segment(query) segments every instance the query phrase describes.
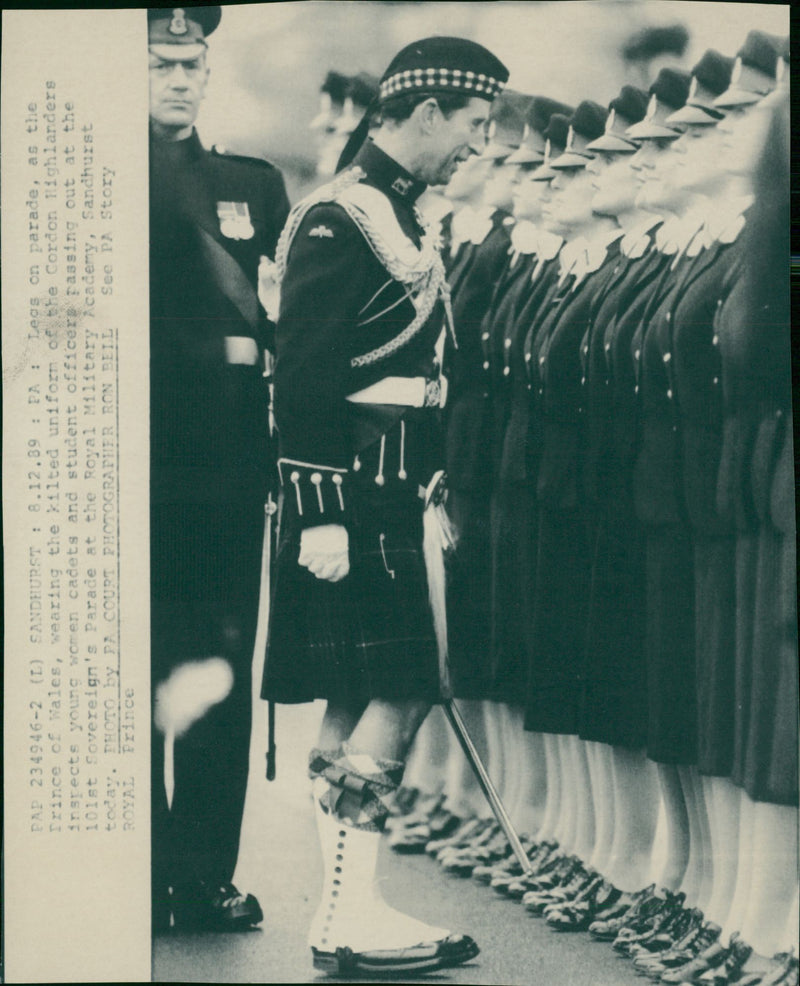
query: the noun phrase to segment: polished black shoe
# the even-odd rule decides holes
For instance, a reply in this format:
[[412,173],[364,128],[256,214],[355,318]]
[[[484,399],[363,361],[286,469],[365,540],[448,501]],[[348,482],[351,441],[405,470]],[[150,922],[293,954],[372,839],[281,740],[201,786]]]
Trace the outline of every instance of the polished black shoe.
[[198,930],[224,932],[245,931],[263,921],[263,914],[257,899],[251,894],[241,894],[232,883],[215,885],[202,882],[173,889],[172,907],[175,930],[190,931]]
[[546,909],[547,924],[556,931],[569,932],[586,930],[599,914],[613,906],[622,897],[621,892],[606,880],[600,877],[581,892],[574,901]]
[[712,922],[706,922],[689,930],[686,935],[665,952],[638,956],[634,960],[635,970],[655,980],[660,979],[666,972],[685,966],[717,941],[721,933],[721,928]]
[[623,893],[621,897],[608,913],[598,914],[588,929],[591,936],[598,941],[614,941],[621,929],[638,918],[649,901],[656,897],[655,884],[651,885],[635,893]]
[[[674,986],[687,982],[693,982],[695,978],[707,971],[715,969],[723,964],[730,950],[730,946],[723,945],[721,941],[716,940],[689,962],[664,972],[661,976],[661,982]],[[731,943],[738,936],[738,932],[731,936]]]
[[478,946],[471,937],[455,934],[436,942],[424,943],[407,948],[354,952],[349,948],[338,948],[333,952],[325,952],[312,947],[312,957],[314,968],[334,976],[352,977],[390,975],[401,973],[430,971],[443,968],[451,968],[469,961],[479,954]]

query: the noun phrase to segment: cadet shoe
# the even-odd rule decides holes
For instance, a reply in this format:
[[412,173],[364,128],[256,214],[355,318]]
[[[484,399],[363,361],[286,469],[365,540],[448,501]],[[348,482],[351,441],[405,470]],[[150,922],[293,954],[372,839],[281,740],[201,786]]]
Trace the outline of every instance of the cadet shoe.
[[[522,868],[516,858],[512,857],[511,861],[498,867],[491,877],[490,884],[495,891],[502,894],[508,894],[510,885],[522,878],[523,873]],[[558,849],[558,843],[554,841],[547,841],[538,844],[529,851],[530,870],[534,874],[540,870],[548,860],[556,854]]]
[[573,902],[547,909],[546,919],[549,926],[558,931],[569,932],[586,930],[595,918],[598,913],[613,906],[621,898],[621,892],[601,876],[581,892]]
[[379,949],[371,951],[354,952],[348,947],[338,948],[333,952],[326,952],[312,947],[312,959],[314,968],[335,976],[345,976],[349,977],[389,975],[401,973],[429,971],[442,968],[451,968],[469,961],[479,955],[479,947],[469,936],[451,934],[441,940],[398,949]]
[[659,928],[658,932],[631,946],[628,953],[632,959],[641,958],[650,959],[673,948],[677,942],[682,941],[687,935],[694,934],[703,923],[703,912],[696,908],[691,910],[681,909],[665,925]]
[[786,986],[794,977],[794,982],[797,982],[797,961],[792,950],[787,953],[779,953],[766,963],[762,959],[751,968],[747,967],[751,965],[752,958],[741,971],[741,975],[736,981],[737,986]]
[[684,966],[691,961],[717,941],[721,933],[721,927],[711,922],[706,922],[688,931],[686,935],[671,948],[664,952],[654,955],[643,955],[636,958],[634,962],[637,971],[657,980],[667,971]]
[[628,955],[634,945],[643,942],[652,937],[666,931],[669,926],[683,911],[682,905],[685,899],[685,893],[675,894],[667,890],[664,896],[654,908],[648,918],[622,928],[613,943],[613,948],[622,953]]
[[232,883],[215,884],[201,883],[174,888],[172,908],[175,928],[179,930],[200,930],[224,932],[245,931],[263,921],[263,914],[257,899],[251,894],[242,895]]
[[738,981],[742,969],[752,954],[752,947],[742,940],[740,935],[736,934],[731,936],[727,953],[722,964],[715,968],[711,968],[701,973],[693,979],[692,983],[698,986],[725,986]]
[[[693,982],[695,978],[710,969],[714,969],[722,965],[729,952],[729,947],[725,947],[718,939],[688,963],[663,973],[661,977],[661,982],[676,986],[685,982]],[[738,937],[738,933],[734,933],[731,937],[731,942]]]
[[635,893],[624,893],[614,906],[611,913],[599,914],[589,927],[589,933],[595,940],[604,941],[613,941],[619,932],[626,923],[635,921],[645,906],[645,902],[651,900],[655,894],[655,883]]

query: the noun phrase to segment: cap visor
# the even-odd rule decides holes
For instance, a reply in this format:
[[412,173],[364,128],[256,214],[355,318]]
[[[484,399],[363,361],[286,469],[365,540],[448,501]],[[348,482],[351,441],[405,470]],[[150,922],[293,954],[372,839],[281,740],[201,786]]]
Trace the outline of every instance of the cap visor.
[[735,88],[731,88],[723,93],[714,100],[714,106],[722,108],[744,105],[750,105],[759,101],[765,95],[753,91]]
[[482,152],[481,157],[497,161],[508,158],[511,154],[517,150],[515,147],[498,143],[489,143]]
[[531,180],[536,181],[547,181],[556,177],[559,172],[555,170],[550,166],[544,165],[536,170],[531,176]]
[[638,146],[633,140],[629,140],[613,134],[605,134],[587,145],[586,150],[593,152],[597,151],[606,152],[632,153],[638,150]]
[[683,107],[668,117],[665,122],[670,125],[676,124],[683,125],[715,125],[724,115],[715,110],[705,108],[700,106],[687,104]]
[[564,169],[585,167],[591,159],[588,155],[567,151],[551,161],[550,167],[559,170]]
[[515,151],[506,159],[506,163],[511,164],[517,164],[540,163],[544,161],[544,157],[543,153],[537,152],[528,148],[521,147]]
[[185,44],[149,44],[149,52],[166,61],[191,61],[198,58],[207,51],[207,47],[205,43],[201,42],[196,42]]
[[626,132],[627,136],[636,139],[675,139],[682,135],[678,129],[673,129],[646,121],[642,121],[629,128]]

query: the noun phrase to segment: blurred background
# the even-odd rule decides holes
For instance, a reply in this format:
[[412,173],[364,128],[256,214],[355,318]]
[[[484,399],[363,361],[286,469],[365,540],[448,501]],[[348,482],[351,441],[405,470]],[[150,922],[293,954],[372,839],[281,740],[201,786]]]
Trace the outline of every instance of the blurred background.
[[221,24],[210,39],[211,79],[197,127],[206,146],[216,143],[230,151],[267,158],[283,169],[292,202],[324,179],[317,174],[315,135],[308,127],[320,110],[320,89],[330,69],[349,76],[363,71],[379,77],[396,51],[414,39],[436,34],[457,35],[480,41],[495,52],[511,70],[510,87],[574,104],[587,97],[606,105],[626,81],[646,89],[664,64],[689,70],[708,47],[733,56],[754,27],[780,36],[789,34],[789,5],[681,0],[495,0],[491,2],[397,2],[374,0],[296,0],[289,2],[224,5]]

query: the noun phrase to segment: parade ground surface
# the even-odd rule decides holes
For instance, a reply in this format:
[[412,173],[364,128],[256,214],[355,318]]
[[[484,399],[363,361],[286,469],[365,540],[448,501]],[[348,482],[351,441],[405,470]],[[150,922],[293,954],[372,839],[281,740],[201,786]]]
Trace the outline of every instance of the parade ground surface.
[[[265,781],[266,703],[256,702],[250,774],[239,861],[235,881],[240,890],[256,893],[264,910],[263,926],[246,934],[169,934],[158,937],[154,945],[153,982],[263,983],[309,983],[329,980],[312,968],[306,936],[322,884],[322,867],[306,773],[307,751],[314,743],[322,709],[320,705],[278,706],[277,733],[278,752],[277,779],[271,783]],[[431,923],[474,936],[482,950],[476,960],[459,968],[416,978],[393,977],[393,981],[521,986],[624,986],[641,982],[627,959],[619,957],[608,944],[594,943],[587,934],[559,934],[551,931],[542,919],[529,916],[520,905],[468,880],[446,876],[428,856],[397,857],[386,847],[380,860],[384,895],[391,904]]]

